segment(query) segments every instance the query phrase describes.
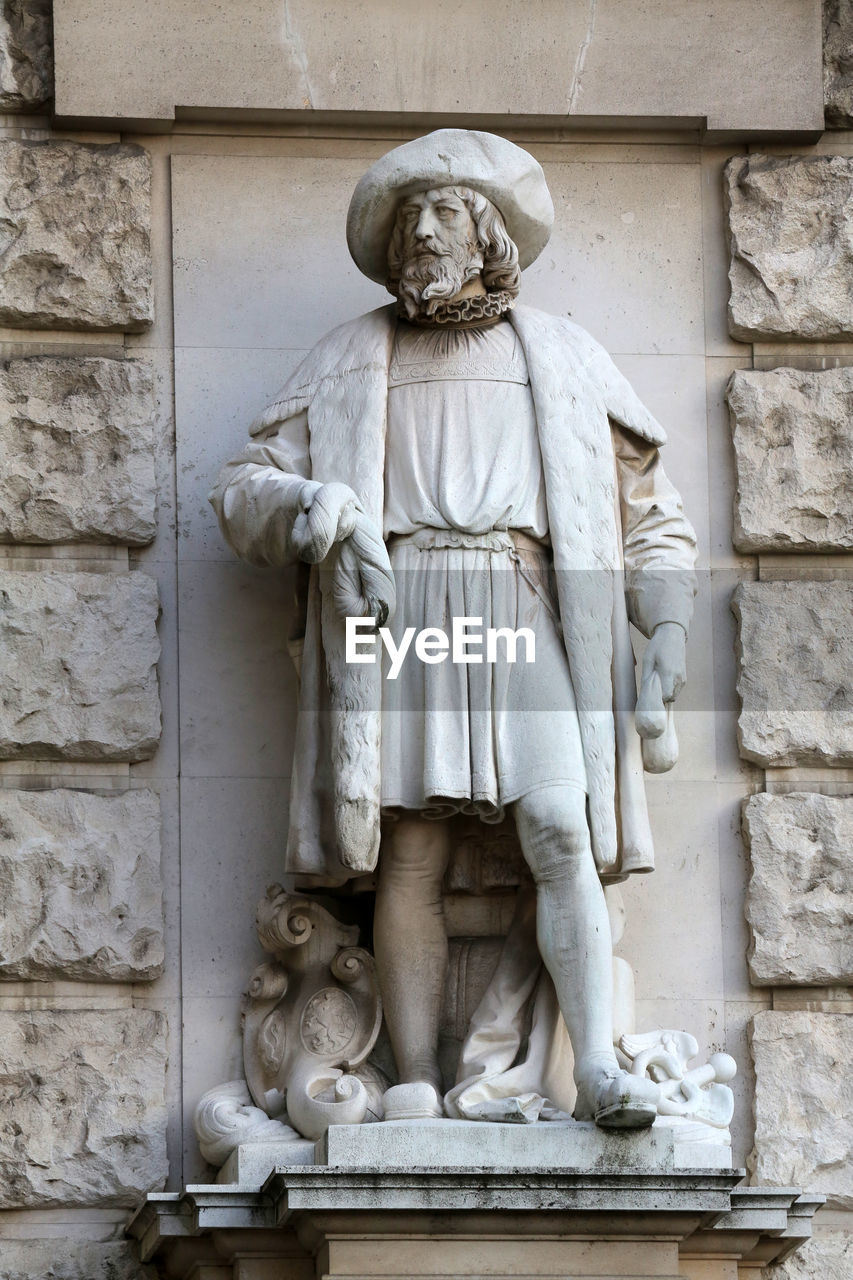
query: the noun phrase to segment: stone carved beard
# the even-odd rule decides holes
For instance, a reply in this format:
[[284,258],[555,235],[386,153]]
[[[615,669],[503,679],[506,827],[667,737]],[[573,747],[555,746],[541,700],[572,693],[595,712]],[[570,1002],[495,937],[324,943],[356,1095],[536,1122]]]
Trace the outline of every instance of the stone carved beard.
[[418,243],[405,244],[397,294],[410,320],[422,315],[432,317],[441,303],[455,296],[468,282],[481,274],[484,263],[483,251],[473,239],[449,249],[443,248],[434,241],[428,239]]

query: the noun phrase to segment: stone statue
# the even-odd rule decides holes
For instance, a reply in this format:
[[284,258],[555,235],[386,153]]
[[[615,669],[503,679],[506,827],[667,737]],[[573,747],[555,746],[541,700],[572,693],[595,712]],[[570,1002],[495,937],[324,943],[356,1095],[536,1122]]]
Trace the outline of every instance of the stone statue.
[[[695,537],[659,459],[664,432],[596,341],[574,322],[516,304],[521,272],[545,248],[554,210],[541,168],[527,152],[494,134],[445,129],[397,147],[372,166],[357,186],[348,214],[348,244],[359,269],[394,293],[397,302],[340,326],[317,344],[252,429],[253,441],[223,471],[211,498],[229,545],[252,564],[274,567],[301,562],[300,695],[286,870],[306,884],[334,886],[379,868],[374,927],[375,966],[399,1080],[383,1096],[386,1119],[479,1114],[460,1105],[460,1085],[443,1099],[437,1055],[439,1009],[448,955],[440,902],[452,814],[475,813],[487,824],[510,812],[536,889],[520,906],[503,955],[469,1031],[459,1081],[488,1079],[487,1100],[511,1093],[522,1005],[532,992],[529,976],[543,961],[574,1052],[575,1118],[608,1127],[644,1127],[657,1115],[661,1087],[613,1047],[611,930],[602,886],[653,868],[642,768],[663,769],[675,761],[670,709],[685,680],[685,640],[693,604]],[[629,621],[649,638],[641,671],[639,715]]]

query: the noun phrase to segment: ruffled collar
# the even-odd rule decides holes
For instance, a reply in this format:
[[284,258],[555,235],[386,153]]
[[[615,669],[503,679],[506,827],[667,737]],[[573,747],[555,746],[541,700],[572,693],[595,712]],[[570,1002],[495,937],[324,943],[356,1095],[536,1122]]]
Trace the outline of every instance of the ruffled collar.
[[433,315],[408,316],[402,303],[398,301],[397,310],[399,315],[413,325],[424,328],[453,327],[465,328],[472,327],[485,327],[498,323],[515,304],[516,296],[508,290],[495,290],[480,294],[475,294],[468,297],[439,303]]

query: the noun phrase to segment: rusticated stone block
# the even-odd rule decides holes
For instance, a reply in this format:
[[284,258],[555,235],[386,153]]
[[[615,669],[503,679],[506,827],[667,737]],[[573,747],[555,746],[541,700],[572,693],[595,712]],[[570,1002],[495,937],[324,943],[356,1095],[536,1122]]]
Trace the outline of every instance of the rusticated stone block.
[[824,985],[853,983],[853,798],[839,798],[810,793],[779,795],[757,794],[744,803],[743,828],[750,854],[752,872],[747,897],[747,917],[753,934],[749,960],[751,977],[756,985]]
[[147,543],[155,536],[154,405],[153,377],[150,365],[134,361],[94,358],[32,357],[0,363],[0,452],[5,460],[0,476],[0,537],[2,541],[49,543],[107,540],[131,544]]
[[829,1206],[853,1209],[853,1074],[849,1071],[853,1052],[853,1015],[768,1011],[757,1013],[751,1023],[751,1042],[756,1074],[755,1109],[755,1148],[750,1160],[757,1184],[798,1187],[827,1195]]
[[140,147],[121,144],[100,145],[63,141],[35,142],[8,140],[0,142],[0,202],[4,210],[0,240],[0,324],[30,328],[115,329],[138,331],[147,328],[153,319],[150,236],[151,208],[151,168],[149,155]]
[[0,976],[34,979],[138,980],[158,977],[163,965],[163,917],[160,866],[160,812],[158,796],[147,789],[106,796],[71,790],[30,791],[0,790]]
[[4,1239],[0,1261],[0,1280],[33,1280],[37,1277],[46,1280],[157,1280],[157,1272],[153,1266],[143,1266],[139,1261],[135,1246],[128,1242],[116,1241],[103,1243],[77,1239],[60,1238],[48,1240]]
[[7,112],[21,111],[33,112],[44,106],[53,95],[52,0],[2,0],[0,11],[0,111]]
[[853,123],[853,5],[850,0],[823,0],[824,38],[823,42],[825,119],[829,127],[850,128]]
[[838,368],[820,372],[781,369],[765,372],[736,370],[728,389],[737,469],[734,544],[741,551],[782,550],[828,551],[853,549],[853,368]]
[[764,766],[853,763],[853,583],[845,581],[798,582],[748,582],[737,587],[732,606],[739,623],[738,664],[738,690],[742,704],[738,725],[741,756]]
[[91,761],[137,761],[153,755],[160,737],[160,709],[156,669],[159,651],[156,627],[158,603],[156,582],[144,573],[25,572],[0,570],[0,760],[23,757]]
[[732,336],[748,341],[765,338],[840,339],[853,335],[853,158],[837,156],[777,157],[750,155],[733,158],[726,167],[730,247],[731,251],[729,325]]
[[762,1269],[761,1280],[849,1280],[853,1273],[853,1234],[842,1230],[834,1231],[820,1230],[802,1245],[784,1263]]
[[167,1174],[165,1085],[166,1051],[164,1015],[147,1009],[132,1009],[0,1012],[0,1171],[0,1208],[85,1205],[96,1206],[134,1206],[145,1192],[161,1186]]
[[781,1264],[761,1269],[761,1280],[849,1280],[853,1273],[853,1233],[842,1230],[819,1230]]

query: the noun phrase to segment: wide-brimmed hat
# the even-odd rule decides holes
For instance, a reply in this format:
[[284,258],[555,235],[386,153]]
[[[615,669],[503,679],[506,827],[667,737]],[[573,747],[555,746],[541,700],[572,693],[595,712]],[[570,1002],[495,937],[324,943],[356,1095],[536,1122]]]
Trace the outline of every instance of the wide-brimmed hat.
[[356,186],[347,215],[347,240],[352,257],[361,271],[373,280],[384,284],[387,278],[387,252],[399,203],[407,195],[446,186],[467,186],[481,193],[495,205],[502,214],[508,234],[517,246],[521,269],[530,265],[546,246],[554,221],[553,205],[541,166],[528,152],[497,134],[461,129],[440,129],[390,150],[367,171]]

